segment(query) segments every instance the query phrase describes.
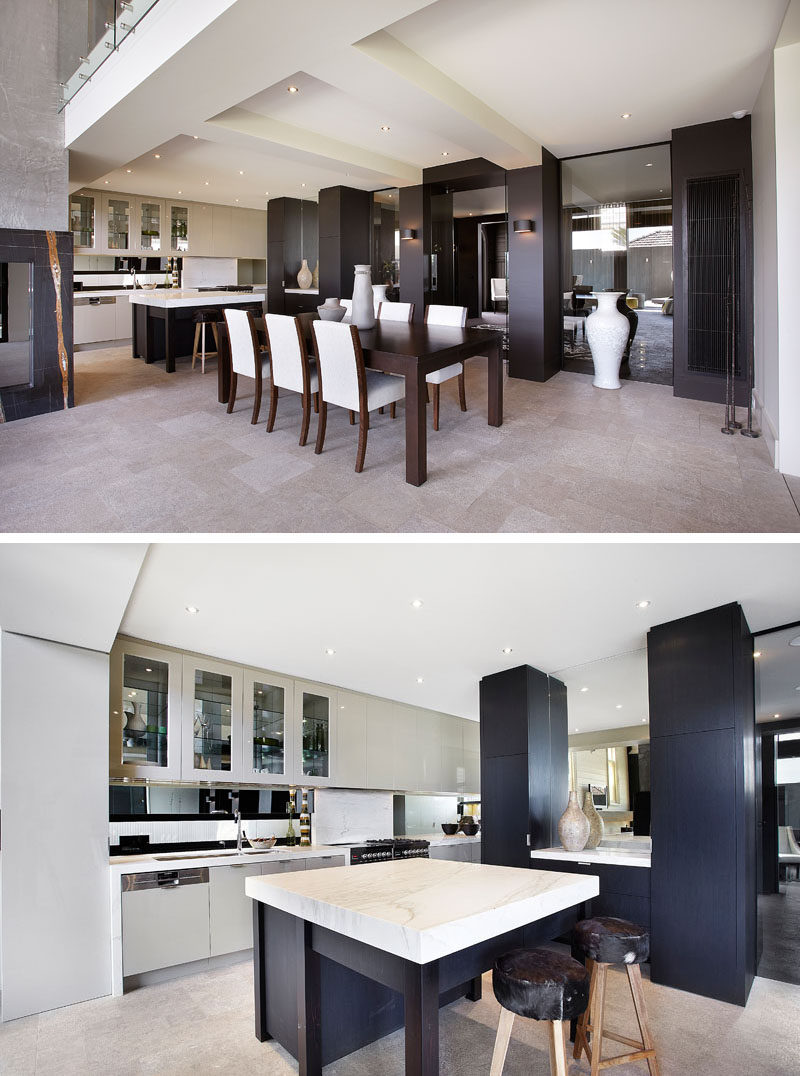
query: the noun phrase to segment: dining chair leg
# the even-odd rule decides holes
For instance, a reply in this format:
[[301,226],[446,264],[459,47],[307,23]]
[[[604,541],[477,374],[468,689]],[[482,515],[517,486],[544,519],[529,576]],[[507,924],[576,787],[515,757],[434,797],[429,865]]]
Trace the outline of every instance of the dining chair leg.
[[199,322],[195,329],[192,359],[192,370],[194,370],[196,362],[197,354],[197,350],[201,326]]
[[351,409],[349,412],[349,422],[351,426],[355,424],[355,415],[354,413]]
[[509,1010],[501,1007],[496,1038],[491,1063],[490,1076],[501,1076],[504,1065],[512,1029],[515,1014]]
[[567,1076],[567,1060],[564,1033],[564,1022],[558,1020],[548,1021],[548,1030],[550,1054],[550,1062],[551,1076]]
[[311,402],[307,393],[302,393],[302,407],[303,415],[299,446],[306,446],[310,422],[311,406]]
[[390,405],[390,416],[393,421],[396,417],[396,402],[392,402]]
[[381,407],[378,409],[380,414],[383,415],[384,413],[384,407]]
[[437,383],[433,385],[433,427],[435,431],[439,430],[440,397],[440,385]]
[[315,392],[313,395],[313,399],[314,413],[317,414],[319,413],[319,392]]
[[230,381],[230,389],[227,409],[227,413],[232,413],[234,406],[236,396],[238,380],[238,374],[235,372],[231,372]]
[[259,376],[256,380],[255,398],[253,410],[253,414],[251,420],[251,424],[257,424],[261,404],[262,392],[262,380]]
[[362,409],[359,413],[359,434],[357,455],[357,459],[355,469],[356,473],[361,473],[363,469],[366,450],[369,425],[369,413]]
[[462,370],[458,377],[458,387],[460,408],[462,412],[466,412],[467,408],[465,392],[465,368],[462,363]]
[[321,399],[318,425],[318,429],[315,447],[315,454],[321,454],[323,448],[326,430],[327,410],[327,403]]
[[274,383],[271,383],[270,392],[270,404],[267,425],[267,433],[272,432],[276,415],[278,400],[278,390]]

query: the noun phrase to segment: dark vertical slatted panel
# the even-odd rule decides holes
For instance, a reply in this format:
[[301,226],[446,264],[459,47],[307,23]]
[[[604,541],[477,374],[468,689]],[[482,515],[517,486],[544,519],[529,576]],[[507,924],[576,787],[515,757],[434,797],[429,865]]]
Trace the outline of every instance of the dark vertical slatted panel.
[[737,176],[717,176],[687,180],[686,193],[688,293],[688,369],[692,372],[724,376],[731,347],[734,355],[736,376],[741,373],[738,315],[740,288],[740,236],[739,181]]

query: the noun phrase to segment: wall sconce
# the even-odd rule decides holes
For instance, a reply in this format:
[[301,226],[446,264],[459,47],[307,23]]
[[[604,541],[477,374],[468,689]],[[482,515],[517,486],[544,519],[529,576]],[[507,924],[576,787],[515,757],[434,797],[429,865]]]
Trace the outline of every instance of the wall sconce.
[[416,229],[402,229],[400,232],[400,240],[411,240],[416,239]]
[[533,220],[529,219],[521,219],[513,221],[513,229],[515,233],[532,233],[535,229],[535,224]]

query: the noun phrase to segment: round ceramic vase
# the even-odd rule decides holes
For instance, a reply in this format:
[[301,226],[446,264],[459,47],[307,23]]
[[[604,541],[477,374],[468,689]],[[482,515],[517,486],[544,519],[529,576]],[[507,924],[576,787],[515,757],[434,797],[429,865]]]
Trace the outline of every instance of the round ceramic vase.
[[589,836],[590,826],[588,819],[581,809],[575,792],[570,791],[568,805],[558,823],[558,832],[561,843],[566,851],[579,851],[583,849]]
[[303,258],[301,268],[297,275],[297,281],[299,288],[305,290],[311,287],[312,279],[312,273],[308,266],[307,260]]
[[373,284],[372,287],[374,302],[377,304],[387,301],[387,296],[386,294],[388,285],[384,284]]
[[367,330],[373,328],[375,324],[374,301],[371,280],[371,265],[355,265],[355,271],[352,302],[351,323],[359,329]]
[[601,292],[596,295],[598,307],[586,320],[586,334],[592,355],[595,373],[593,383],[595,387],[607,389],[621,389],[619,374],[620,366],[629,334],[629,323],[627,318],[617,310],[617,302],[622,292]]
[[604,824],[602,819],[595,807],[590,790],[587,790],[584,795],[584,802],[583,811],[589,822],[589,836],[584,847],[588,849],[597,847],[602,839],[604,832]]
[[316,307],[321,320],[338,322],[342,320],[346,313],[346,308],[341,305],[338,297],[331,297],[326,299],[324,304]]

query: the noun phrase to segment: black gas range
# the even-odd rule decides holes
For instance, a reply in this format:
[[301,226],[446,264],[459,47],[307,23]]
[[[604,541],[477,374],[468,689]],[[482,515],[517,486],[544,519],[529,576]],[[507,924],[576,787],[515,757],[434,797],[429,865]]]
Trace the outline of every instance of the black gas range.
[[361,845],[350,847],[350,865],[424,857],[429,858],[429,841],[421,839],[417,840],[398,838],[393,839],[371,840]]

